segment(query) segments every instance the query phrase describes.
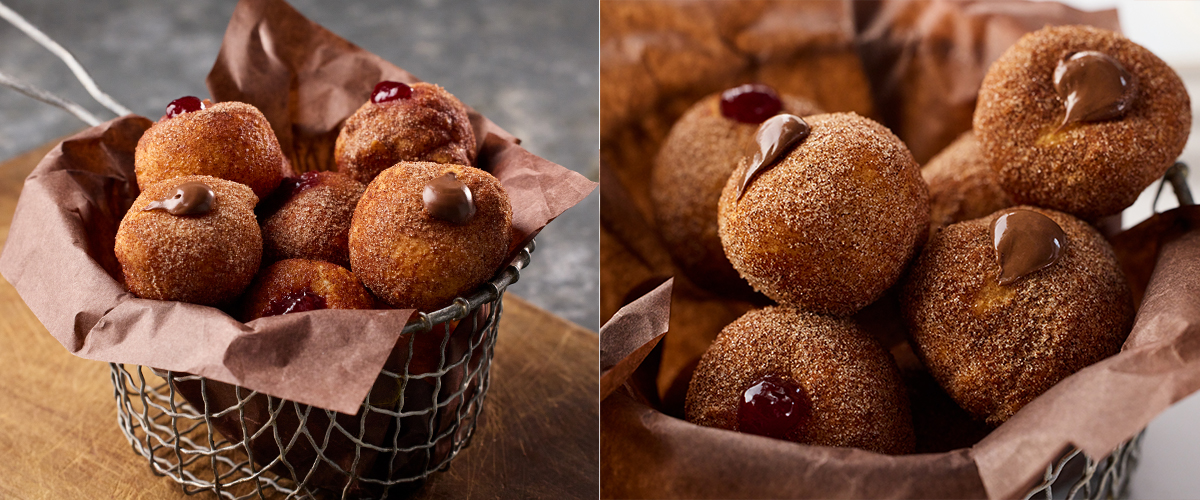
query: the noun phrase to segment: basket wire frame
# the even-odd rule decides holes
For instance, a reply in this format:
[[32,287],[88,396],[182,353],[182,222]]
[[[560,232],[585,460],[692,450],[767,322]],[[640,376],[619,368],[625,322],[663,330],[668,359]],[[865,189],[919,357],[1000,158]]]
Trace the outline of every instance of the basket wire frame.
[[[457,298],[450,306],[430,313],[419,313],[404,329],[396,350],[407,350],[401,371],[383,369],[356,416],[344,415],[181,372],[159,372],[148,367],[110,363],[119,425],[133,449],[147,459],[153,473],[173,478],[189,494],[208,491],[230,500],[257,498],[356,498],[361,495],[384,496],[393,488],[414,485],[437,470],[443,470],[471,438],[486,395],[505,288],[519,279],[520,270],[527,265],[534,247],[532,240],[507,267],[468,298]],[[418,366],[418,345],[440,347],[438,361],[430,367]],[[272,456],[254,456],[267,448]],[[330,489],[330,477],[342,490]]]
[[1074,448],[1066,453],[1055,463],[1048,465],[1041,482],[1025,495],[1024,499],[1067,500],[1087,499],[1094,500],[1122,498],[1131,476],[1140,457],[1141,442],[1145,432],[1143,429],[1132,439],[1121,444],[1111,453],[1097,461],[1086,456],[1081,450]]
[[[1041,482],[1036,485],[1025,495],[1025,499],[1067,500],[1084,499],[1092,500],[1122,498],[1140,457],[1141,443],[1145,429],[1131,439],[1121,444],[1112,452],[1099,460],[1093,460],[1076,447],[1069,450],[1055,463],[1048,465]],[[1166,172],[1161,180],[1152,203],[1152,211],[1157,212],[1158,202],[1165,187],[1170,185],[1180,206],[1194,205],[1194,200],[1187,183],[1190,168],[1183,162],[1177,160]]]

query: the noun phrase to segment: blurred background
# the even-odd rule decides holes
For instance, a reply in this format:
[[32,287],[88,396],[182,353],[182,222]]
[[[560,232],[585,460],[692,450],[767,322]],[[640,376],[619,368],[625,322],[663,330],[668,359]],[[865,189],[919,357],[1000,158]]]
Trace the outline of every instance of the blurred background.
[[[533,153],[598,181],[598,10],[595,3],[535,0],[407,1],[365,0],[345,3],[311,0],[291,0],[291,4],[311,20],[429,82],[439,84],[522,140],[522,145]],[[5,0],[5,4],[71,51],[105,92],[137,113],[157,120],[168,102],[183,95],[208,96],[204,81],[217,55],[235,0],[103,0],[83,2],[71,0]],[[594,331],[599,329],[598,284],[599,193],[595,192],[540,233],[531,266],[510,290],[541,307]],[[0,71],[82,105],[104,120],[114,117],[93,100],[59,59],[8,23],[0,21]],[[61,110],[0,86],[0,161],[85,128],[84,122]]]

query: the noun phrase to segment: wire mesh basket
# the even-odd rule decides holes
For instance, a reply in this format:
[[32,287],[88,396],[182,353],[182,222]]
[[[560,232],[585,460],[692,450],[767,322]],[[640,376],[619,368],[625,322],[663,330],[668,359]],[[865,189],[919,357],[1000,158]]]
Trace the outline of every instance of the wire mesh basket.
[[[1112,453],[1096,461],[1088,457],[1077,448],[1069,450],[1053,464],[1048,465],[1041,482],[1036,485],[1025,495],[1025,499],[1067,500],[1084,499],[1096,500],[1121,498],[1136,467],[1145,430],[1118,446]],[[1194,200],[1187,183],[1189,168],[1185,163],[1176,161],[1165,173],[1159,185],[1151,209],[1156,212],[1159,199],[1165,186],[1170,185],[1180,206],[1193,205]]]
[[502,294],[528,263],[535,244],[531,241],[510,264],[469,298],[457,298],[451,306],[428,314],[420,313],[406,327],[356,416],[320,409],[186,373],[161,371],[137,365],[110,364],[120,426],[134,450],[147,459],[153,473],[173,478],[189,495],[207,490],[227,499],[270,498],[336,498],[384,497],[391,489],[414,484],[446,466],[471,439],[489,384],[490,365],[502,310]]
[[1098,460],[1093,460],[1077,449],[1073,449],[1064,454],[1056,463],[1048,465],[1042,481],[1025,495],[1024,499],[1066,500],[1087,499],[1092,500],[1121,498],[1140,457],[1141,441],[1145,431],[1143,430],[1131,440],[1121,444],[1109,455]]

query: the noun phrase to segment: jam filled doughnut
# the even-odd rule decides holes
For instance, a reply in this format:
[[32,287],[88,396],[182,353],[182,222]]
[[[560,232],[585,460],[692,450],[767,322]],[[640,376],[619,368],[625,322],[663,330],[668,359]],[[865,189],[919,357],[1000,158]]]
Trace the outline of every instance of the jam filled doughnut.
[[512,212],[507,193],[496,179],[484,171],[467,166],[426,162],[402,162],[379,174],[363,194],[354,213],[349,236],[351,269],[371,291],[393,307],[432,311],[448,305],[453,298],[466,293],[494,275],[501,265],[510,244]]
[[272,202],[280,204],[265,216],[262,225],[265,262],[296,258],[326,261],[344,267],[349,267],[348,234],[354,210],[365,188],[362,184],[339,172],[307,172],[296,178],[286,179],[276,193],[272,195]]
[[927,234],[929,219],[928,192],[915,160],[900,140],[882,125],[853,113],[833,113],[800,118],[790,115],[778,115],[764,122],[755,135],[760,151],[740,162],[724,188],[719,206],[720,237],[731,264],[755,289],[778,302],[825,314],[850,315],[880,297],[896,280]]
[[728,262],[718,236],[717,207],[721,192],[744,150],[762,121],[781,112],[804,116],[821,112],[816,105],[806,100],[778,95],[766,85],[743,85],[706,97],[695,104],[675,123],[657,155],[651,177],[650,193],[660,234],[674,260],[692,281],[712,290],[750,289]]
[[1190,100],[1180,77],[1163,61],[1140,46],[1115,33],[1085,26],[1049,27],[1024,36],[991,66],[981,86],[973,123],[985,156],[1005,189],[1017,202],[1061,210],[1091,221],[1118,212],[1127,207],[1174,162],[1185,146],[1191,125]]
[[262,250],[262,238],[253,210],[258,200],[250,188],[242,184],[209,176],[184,176],[147,185],[122,219],[116,236],[115,253],[120,263],[127,288],[140,298],[180,301],[208,305],[226,304],[239,294],[251,281],[259,267]]
[[475,139],[466,108],[459,100],[440,86],[423,82],[410,85],[398,82],[384,81],[377,84],[370,99],[347,119],[336,140],[335,157],[338,170],[366,185],[379,173],[401,161],[447,163],[473,166],[476,156]]
[[302,259],[287,259],[275,263],[261,271],[254,279],[242,301],[242,311],[238,318],[244,323],[262,317],[322,309],[370,309],[376,307],[376,301],[355,275],[345,268],[326,262]]
[[904,288],[902,309],[916,353],[950,396],[967,411],[990,424],[999,425],[1034,398],[1065,377],[1119,351],[1132,326],[1134,312],[1130,289],[1112,250],[1101,234],[1087,223],[1065,213],[1021,205],[981,218],[948,226],[931,239],[912,270]]
[[135,152],[135,172],[139,188],[144,190],[151,184],[164,180],[187,175],[208,175],[244,184],[250,187],[259,199],[263,199],[275,189],[283,178],[284,156],[270,124],[258,109],[248,104],[237,102],[223,102],[210,106],[191,96],[175,100],[168,107],[163,119],[156,123],[139,139]]
[[906,390],[892,356],[851,320],[818,315],[787,307],[770,307],[749,312],[725,327],[701,359],[690,384],[685,405],[686,420],[696,424],[763,435],[812,445],[855,447],[888,454],[906,454],[914,449],[914,436]]
[[986,216],[998,210],[1015,205],[1012,200],[999,184],[997,176],[983,156],[978,141],[973,132],[968,131],[931,159],[922,169],[922,175],[928,184],[930,203],[930,234],[954,223]]

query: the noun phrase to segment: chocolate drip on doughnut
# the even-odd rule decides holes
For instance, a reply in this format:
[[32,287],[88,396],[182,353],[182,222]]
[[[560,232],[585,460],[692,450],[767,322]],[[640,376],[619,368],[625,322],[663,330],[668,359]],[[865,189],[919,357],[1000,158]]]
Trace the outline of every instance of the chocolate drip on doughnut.
[[210,212],[215,203],[215,194],[210,186],[202,182],[187,182],[176,187],[172,195],[166,199],[151,201],[142,211],[162,209],[173,215],[201,215]]
[[1012,209],[1003,213],[992,222],[991,229],[997,262],[1001,269],[998,284],[1008,285],[1031,273],[1054,264],[1061,257],[1066,241],[1066,235],[1062,228],[1050,218],[1034,211],[1021,209]]
[[1103,53],[1094,51],[1083,51],[1064,56],[1059,62],[1055,70],[1053,79],[1056,92],[1063,99],[1066,111],[1061,127],[1073,122],[1110,120],[1122,116],[1130,107],[1136,95],[1137,89],[1137,79],[1115,59]]
[[804,120],[797,116],[789,114],[779,114],[763,122],[756,133],[755,140],[758,149],[751,160],[738,191],[738,201],[744,194],[746,189],[756,176],[776,163],[809,135],[811,128]]
[[476,208],[471,191],[466,185],[457,180],[454,172],[449,172],[444,175],[434,179],[427,184],[422,193],[425,211],[432,217],[459,225],[465,224],[476,214]]

